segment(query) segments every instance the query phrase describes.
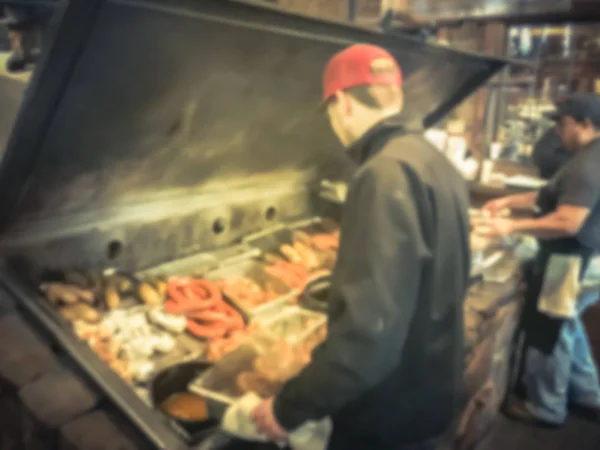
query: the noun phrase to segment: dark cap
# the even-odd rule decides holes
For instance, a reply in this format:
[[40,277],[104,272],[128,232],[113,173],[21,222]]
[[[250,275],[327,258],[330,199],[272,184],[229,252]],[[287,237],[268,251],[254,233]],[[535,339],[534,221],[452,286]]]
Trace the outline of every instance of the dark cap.
[[590,93],[582,93],[569,96],[557,103],[555,111],[546,115],[551,119],[556,121],[565,116],[569,116],[573,118],[578,122],[582,122],[589,119],[595,126],[600,128],[600,98],[598,95]]

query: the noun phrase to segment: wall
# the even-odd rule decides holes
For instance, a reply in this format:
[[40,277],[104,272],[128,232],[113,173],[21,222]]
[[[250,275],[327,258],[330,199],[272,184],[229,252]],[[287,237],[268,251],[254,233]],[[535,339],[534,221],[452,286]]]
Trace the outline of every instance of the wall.
[[[481,23],[465,22],[464,24],[439,29],[438,39],[447,41],[453,47],[463,50],[476,52],[501,57],[506,54],[506,26],[500,22]],[[470,149],[477,158],[485,153],[487,145],[486,138],[486,106],[489,94],[489,89],[482,88],[456,109],[455,118],[465,122],[467,139]]]
[[[285,9],[317,17],[336,20],[348,20],[349,14],[349,0],[278,0],[273,3]],[[356,13],[359,20],[379,17],[382,7],[385,9],[387,4],[395,8],[405,6],[406,0],[399,1],[395,0],[356,0]]]

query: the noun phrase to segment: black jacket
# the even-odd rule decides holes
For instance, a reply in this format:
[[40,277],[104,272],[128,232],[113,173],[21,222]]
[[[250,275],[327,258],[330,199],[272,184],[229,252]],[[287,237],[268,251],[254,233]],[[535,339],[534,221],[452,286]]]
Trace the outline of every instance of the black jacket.
[[463,404],[463,319],[463,305],[470,265],[468,212],[468,194],[465,182],[448,160],[419,134],[406,134],[394,117],[376,126],[349,151],[361,165],[350,184],[342,219],[342,229],[338,262],[333,274],[328,317],[328,340],[313,352],[312,363],[286,385],[275,401],[275,415],[283,426],[291,431],[306,421],[331,416],[334,422],[334,440],[354,449],[396,449],[433,439],[443,434]]

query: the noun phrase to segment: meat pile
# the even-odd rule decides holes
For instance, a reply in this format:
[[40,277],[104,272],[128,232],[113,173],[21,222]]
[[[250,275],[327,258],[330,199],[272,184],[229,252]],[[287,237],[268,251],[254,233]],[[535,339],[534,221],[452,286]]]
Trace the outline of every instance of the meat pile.
[[282,281],[293,289],[303,290],[308,281],[309,273],[302,265],[281,260],[277,260],[274,264],[265,267],[265,271],[270,275]]
[[248,392],[253,392],[263,398],[268,398],[277,394],[283,384],[298,373],[304,366],[310,362],[310,354],[301,348],[293,346],[285,342],[279,342],[266,354],[258,356],[254,359],[252,369],[239,374],[236,379],[236,386],[239,393],[243,395]]
[[321,233],[309,234],[299,231],[294,232],[294,240],[298,240],[308,246],[321,251],[336,250],[339,248],[339,244],[340,234],[339,229],[330,233]]
[[299,241],[295,241],[294,243],[281,245],[279,250],[281,254],[285,256],[288,261],[299,266],[303,267],[306,271],[310,272],[320,267],[320,259],[310,247]]
[[284,341],[278,342],[266,353],[257,356],[254,360],[252,369],[240,373],[236,379],[236,388],[241,396],[251,391],[263,398],[269,398],[277,394],[285,382],[295,376],[310,362],[313,349],[325,338],[326,327],[322,326],[308,339],[301,344],[291,344]]
[[186,316],[188,332],[197,337],[205,339],[219,339],[229,336],[238,331],[244,330],[245,324],[243,319],[239,312],[225,302],[218,287],[206,280],[186,277],[174,277],[169,280],[167,284],[168,299],[165,303],[164,308],[167,313]]
[[43,283],[40,287],[45,296],[50,303],[57,307],[61,315],[70,322],[83,321],[91,324],[98,323],[102,318],[105,312],[117,310],[123,307],[124,300],[129,303],[137,304],[141,303],[150,306],[161,306],[165,297],[166,284],[162,279],[140,280],[132,276],[119,273],[83,272],[70,270],[62,273],[62,280]]
[[133,374],[128,361],[122,356],[120,344],[110,335],[109,331],[103,328],[87,325],[84,321],[74,323],[74,330],[80,339],[86,342],[105,363],[122,378],[128,382],[133,381]]
[[312,272],[313,273],[308,272],[303,266],[285,261],[279,260],[265,267],[265,271],[270,275],[280,280],[293,289],[303,291],[308,283],[312,280],[330,274],[330,271],[325,269]]
[[[303,267],[307,268],[310,272],[316,268],[331,269],[335,266],[337,255],[337,251],[339,247],[339,230],[328,232],[313,233],[311,234],[298,230],[293,232],[292,238],[294,242],[294,248],[298,247],[301,249],[308,249],[311,253],[317,257],[318,262],[318,266],[314,267],[307,261],[303,263]],[[288,258],[292,263],[292,260]]]
[[252,335],[258,329],[258,325],[254,324],[250,324],[244,331],[235,331],[228,336],[220,339],[214,339],[207,344],[205,355],[206,359],[211,362],[219,361],[222,357],[232,352],[247,341],[250,335]]
[[215,285],[220,288],[223,293],[241,306],[250,309],[254,308],[271,301],[277,299],[278,295],[275,288],[267,282],[264,290],[259,284],[247,277],[240,276],[229,278],[216,282]]

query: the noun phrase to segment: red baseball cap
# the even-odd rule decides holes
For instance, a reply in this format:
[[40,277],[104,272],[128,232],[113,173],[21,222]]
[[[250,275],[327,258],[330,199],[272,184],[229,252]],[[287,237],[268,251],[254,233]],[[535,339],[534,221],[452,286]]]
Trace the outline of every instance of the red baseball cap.
[[402,86],[402,74],[401,69],[396,60],[388,51],[378,46],[366,44],[355,44],[338,53],[332,57],[325,68],[323,80],[323,99],[325,103],[338,91],[343,91],[356,86],[379,84],[397,86]]

